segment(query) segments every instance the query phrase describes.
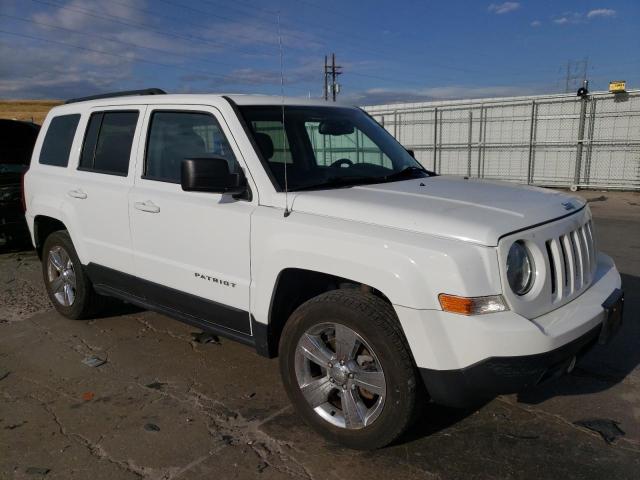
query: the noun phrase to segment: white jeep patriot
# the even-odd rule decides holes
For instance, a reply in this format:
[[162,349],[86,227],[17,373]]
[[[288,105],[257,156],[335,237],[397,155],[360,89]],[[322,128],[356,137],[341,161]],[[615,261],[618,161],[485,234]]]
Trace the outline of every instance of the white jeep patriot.
[[284,387],[302,417],[324,436],[354,448],[377,448],[394,440],[410,425],[421,404],[429,400],[451,406],[471,406],[502,393],[516,392],[573,369],[577,358],[597,342],[605,343],[622,323],[622,282],[611,258],[597,251],[589,207],[580,199],[557,192],[509,184],[439,176],[426,170],[388,133],[361,109],[303,100],[241,95],[167,95],[155,89],[75,99],[50,111],[40,132],[25,181],[26,214],[34,245],[42,260],[44,280],[52,303],[61,314],[74,320],[92,316],[108,295],[170,316],[200,328],[251,345],[263,356],[279,356]]

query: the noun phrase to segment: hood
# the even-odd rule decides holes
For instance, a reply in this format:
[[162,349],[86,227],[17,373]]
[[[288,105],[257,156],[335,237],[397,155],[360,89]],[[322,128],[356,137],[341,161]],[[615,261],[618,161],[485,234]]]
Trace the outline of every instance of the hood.
[[553,220],[581,209],[586,202],[582,199],[552,190],[501,182],[470,179],[466,180],[459,177],[437,176],[403,181],[318,191],[298,192],[292,200],[292,211],[333,217],[444,237],[491,246],[497,245],[499,238],[505,234]]

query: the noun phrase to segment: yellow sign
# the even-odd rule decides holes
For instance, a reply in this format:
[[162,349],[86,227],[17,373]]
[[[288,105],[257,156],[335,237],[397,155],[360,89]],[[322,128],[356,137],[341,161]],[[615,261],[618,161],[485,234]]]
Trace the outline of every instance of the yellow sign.
[[609,92],[612,93],[616,93],[625,92],[626,88],[626,82],[624,81],[613,81],[609,83]]

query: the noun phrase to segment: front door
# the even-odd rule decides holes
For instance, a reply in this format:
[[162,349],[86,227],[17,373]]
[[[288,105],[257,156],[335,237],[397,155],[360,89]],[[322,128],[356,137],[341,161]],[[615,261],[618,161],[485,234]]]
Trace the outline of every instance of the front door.
[[227,159],[231,173],[245,167],[238,150],[219,111],[212,107],[176,106],[149,109],[146,114],[144,130],[148,136],[140,145],[138,167],[129,200],[135,267],[144,297],[151,302],[179,314],[187,321],[191,318],[245,334],[251,334],[249,310],[250,266],[250,216],[256,205],[255,201],[236,199],[226,194],[183,191],[180,184],[181,161],[185,158],[208,157],[221,157]]

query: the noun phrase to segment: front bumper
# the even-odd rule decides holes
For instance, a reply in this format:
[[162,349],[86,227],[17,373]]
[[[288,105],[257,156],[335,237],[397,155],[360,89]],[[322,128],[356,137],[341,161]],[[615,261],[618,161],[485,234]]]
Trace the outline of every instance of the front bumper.
[[438,311],[413,310],[395,306],[426,387],[434,401],[441,404],[458,407],[471,406],[500,394],[518,392],[565,372],[576,357],[580,357],[596,343],[607,315],[603,304],[613,292],[621,288],[620,276],[611,258],[600,253],[593,283],[585,292],[571,302],[542,316],[529,320],[511,311],[470,317]]
[[458,408],[464,408],[478,405],[501,394],[517,393],[564,374],[578,360],[597,343],[602,327],[598,326],[575,340],[557,349],[544,353],[522,356],[489,358],[474,365],[458,370],[434,370],[421,368],[420,373],[433,401],[440,404]]

